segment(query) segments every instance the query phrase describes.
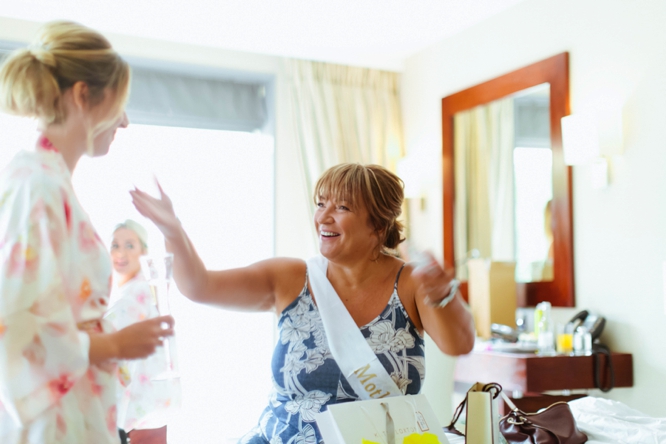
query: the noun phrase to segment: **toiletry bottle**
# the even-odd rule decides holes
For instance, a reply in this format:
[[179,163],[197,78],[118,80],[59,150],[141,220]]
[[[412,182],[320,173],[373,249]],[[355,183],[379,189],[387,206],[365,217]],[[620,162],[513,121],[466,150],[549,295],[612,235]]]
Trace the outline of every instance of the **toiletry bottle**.
[[551,304],[548,302],[543,302],[537,305],[537,306],[541,313],[538,323],[538,333],[537,337],[539,354],[549,355],[550,354],[554,354],[555,350],[554,345],[554,341],[553,326],[551,314]]

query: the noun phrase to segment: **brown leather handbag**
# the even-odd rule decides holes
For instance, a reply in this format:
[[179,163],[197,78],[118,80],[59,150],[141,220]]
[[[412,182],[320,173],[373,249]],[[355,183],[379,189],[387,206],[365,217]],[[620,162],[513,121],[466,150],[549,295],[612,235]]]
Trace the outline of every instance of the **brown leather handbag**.
[[587,436],[577,428],[574,417],[567,402],[557,402],[538,413],[526,413],[517,408],[506,395],[502,392],[505,401],[512,411],[502,418],[499,425],[500,431],[509,444],[579,444],[587,442]]

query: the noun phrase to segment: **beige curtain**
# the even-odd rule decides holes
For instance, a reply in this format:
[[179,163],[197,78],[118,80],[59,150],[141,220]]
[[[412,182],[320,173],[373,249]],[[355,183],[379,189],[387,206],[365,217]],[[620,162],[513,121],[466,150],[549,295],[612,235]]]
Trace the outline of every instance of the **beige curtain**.
[[[456,193],[455,197],[454,224],[455,239],[454,248],[458,259],[464,258],[469,250],[477,249],[482,257],[500,261],[515,261],[513,152],[514,146],[514,112],[513,99],[508,98],[456,114],[454,118],[454,160]],[[465,277],[464,267],[459,267],[459,275]]]
[[311,196],[317,180],[326,169],[334,165],[345,162],[372,163],[382,165],[395,172],[397,160],[403,156],[403,145],[401,115],[398,87],[400,76],[396,73],[309,61],[289,60],[287,64],[291,111],[296,143],[301,154],[308,195]]

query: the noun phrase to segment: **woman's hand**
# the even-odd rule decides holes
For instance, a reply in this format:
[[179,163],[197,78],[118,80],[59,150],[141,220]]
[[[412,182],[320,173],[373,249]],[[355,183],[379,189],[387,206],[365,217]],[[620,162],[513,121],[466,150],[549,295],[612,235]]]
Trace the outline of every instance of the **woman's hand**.
[[175,214],[171,200],[163,191],[158,181],[156,181],[160,194],[160,198],[158,199],[151,196],[147,193],[136,188],[130,191],[133,204],[140,214],[149,219],[157,226],[167,239],[176,234],[180,228],[180,223]]
[[437,345],[440,350],[452,356],[456,356],[469,353],[474,346],[475,336],[474,322],[471,313],[458,292],[453,293],[453,297],[442,308],[439,304],[453,292],[457,285],[454,281],[455,269],[445,270],[431,254],[427,254],[430,260],[426,264],[416,268],[411,275],[417,285],[417,294],[422,294],[423,300],[416,300],[422,324],[425,330]]
[[439,264],[432,254],[428,253],[423,253],[427,258],[426,263],[418,265],[414,270],[412,274],[419,287],[419,291],[424,294],[428,305],[435,306],[443,300],[451,291],[455,273],[455,269],[446,270]]
[[146,357],[154,353],[155,349],[162,344],[163,338],[174,335],[174,319],[170,316],[161,316],[136,323],[131,325],[111,334],[114,342],[117,348],[117,357],[120,359],[138,359]]

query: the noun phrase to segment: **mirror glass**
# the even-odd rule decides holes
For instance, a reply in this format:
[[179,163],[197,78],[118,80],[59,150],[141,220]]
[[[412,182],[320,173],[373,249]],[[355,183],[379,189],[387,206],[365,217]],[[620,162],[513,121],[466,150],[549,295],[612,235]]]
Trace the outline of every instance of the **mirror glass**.
[[553,161],[550,132],[550,86],[546,83],[454,115],[454,169],[455,173],[454,248],[458,264],[458,276],[467,279],[465,259],[470,256],[515,263],[516,282],[553,281],[553,238],[551,216],[551,202],[553,195]]

